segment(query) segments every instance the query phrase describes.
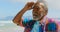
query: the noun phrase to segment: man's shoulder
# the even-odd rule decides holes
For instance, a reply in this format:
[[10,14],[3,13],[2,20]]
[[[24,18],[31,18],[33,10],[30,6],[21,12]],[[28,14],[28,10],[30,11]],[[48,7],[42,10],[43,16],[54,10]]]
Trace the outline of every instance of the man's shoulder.
[[60,20],[52,18],[48,18],[48,22],[52,22],[56,24],[58,27],[57,27],[59,31],[60,29]]
[[56,22],[56,23],[60,22],[59,20],[52,18],[47,18],[49,22]]
[[54,23],[58,25],[60,25],[60,20],[59,20],[52,18],[48,18],[48,23]]

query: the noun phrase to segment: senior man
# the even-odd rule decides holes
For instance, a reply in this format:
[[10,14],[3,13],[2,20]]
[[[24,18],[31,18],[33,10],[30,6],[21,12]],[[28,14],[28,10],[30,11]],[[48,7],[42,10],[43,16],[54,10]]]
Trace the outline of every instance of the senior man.
[[[46,17],[47,13],[48,13],[48,9],[46,5],[44,3],[36,2],[37,3],[32,2],[28,2],[22,10],[17,14],[13,20],[14,23],[20,26],[26,27],[25,28],[24,32],[58,32],[58,24],[54,23],[56,22],[51,19]],[[34,18],[28,17],[30,18],[32,19],[25,19],[27,18],[23,19],[22,18],[23,14],[27,11],[31,9],[33,9],[32,13],[33,17]]]

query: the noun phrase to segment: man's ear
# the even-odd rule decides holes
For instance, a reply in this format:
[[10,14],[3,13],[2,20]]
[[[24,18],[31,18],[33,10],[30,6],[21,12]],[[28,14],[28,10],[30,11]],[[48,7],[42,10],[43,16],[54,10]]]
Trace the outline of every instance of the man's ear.
[[46,14],[48,13],[44,13],[44,16],[48,15]]

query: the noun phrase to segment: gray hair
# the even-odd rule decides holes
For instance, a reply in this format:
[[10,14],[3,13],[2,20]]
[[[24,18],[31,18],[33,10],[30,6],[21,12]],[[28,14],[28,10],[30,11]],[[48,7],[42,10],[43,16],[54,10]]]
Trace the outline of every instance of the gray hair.
[[47,1],[43,0],[38,0],[37,2],[41,3],[39,4],[41,5],[46,9],[48,10],[48,6]]
[[46,1],[42,0],[38,0],[40,4],[44,9],[47,15],[48,12],[48,5]]
[[48,7],[44,5],[40,4],[43,8],[45,10],[45,14],[49,13],[48,12]]

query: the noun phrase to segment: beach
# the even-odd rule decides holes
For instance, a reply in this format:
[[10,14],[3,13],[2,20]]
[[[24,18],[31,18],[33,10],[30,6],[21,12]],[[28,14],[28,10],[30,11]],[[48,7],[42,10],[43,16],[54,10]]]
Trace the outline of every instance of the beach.
[[0,21],[0,32],[24,32],[24,27],[18,26],[13,23],[10,21]]

